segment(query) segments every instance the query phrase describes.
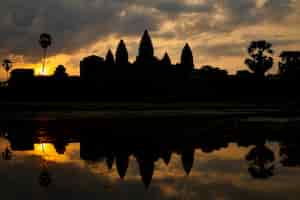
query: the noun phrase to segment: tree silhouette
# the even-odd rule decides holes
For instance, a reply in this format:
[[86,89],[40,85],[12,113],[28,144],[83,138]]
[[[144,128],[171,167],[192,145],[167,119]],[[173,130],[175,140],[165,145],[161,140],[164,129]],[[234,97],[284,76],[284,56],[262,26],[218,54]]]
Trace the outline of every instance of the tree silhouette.
[[275,158],[274,157],[274,153],[269,149],[262,143],[259,144],[255,146],[246,156],[246,160],[249,161],[249,166],[248,170],[252,177],[255,178],[265,179],[270,177],[273,176],[274,167],[273,162]]
[[191,49],[189,45],[190,44],[186,44],[183,49],[182,51],[181,58],[181,64],[184,68],[185,70],[190,72],[194,69],[194,65],[193,54]]
[[2,65],[7,74],[7,81],[9,77],[9,72],[12,68],[13,66],[12,61],[8,59],[4,59]]
[[263,77],[268,70],[272,68],[273,64],[273,60],[272,55],[274,52],[272,48],[272,44],[266,41],[262,40],[262,41],[252,41],[248,48],[248,53],[250,57],[245,60],[245,63],[249,68],[251,70],[255,73],[255,75],[259,77]]
[[128,52],[124,41],[122,40],[121,40],[118,45],[116,52],[116,65],[119,66],[126,65],[124,66],[128,65]]
[[109,52],[108,50],[105,60],[105,64],[108,66],[113,66],[115,63],[113,54],[111,50],[109,48]]
[[42,170],[39,176],[39,183],[41,187],[47,187],[51,184],[52,180],[51,176],[48,170],[46,168]]
[[3,153],[2,151],[2,156],[3,160],[11,160],[12,158],[12,154],[11,150],[7,147]]
[[280,56],[281,57],[281,61],[279,64],[279,70],[281,75],[289,77],[296,76],[300,74],[300,51],[285,51],[287,52],[282,52]]
[[66,74],[66,69],[63,65],[59,65],[56,69],[54,73],[54,77],[59,79],[63,79],[68,77],[67,72]]
[[204,66],[201,69],[197,70],[197,75],[198,73],[199,78],[206,80],[225,80],[228,76],[228,72],[217,67],[213,67],[208,65]]
[[43,55],[43,60],[42,73],[46,72],[45,71],[46,59],[47,55],[47,51],[48,47],[52,44],[52,39],[51,35],[47,33],[44,33],[40,35],[39,43],[43,50],[44,50]]
[[292,142],[288,141],[290,142],[285,142],[281,145],[280,149],[280,153],[281,161],[282,165],[288,167],[299,167],[300,165],[300,149],[298,144],[294,142]]
[[253,75],[250,71],[246,70],[239,70],[238,72],[237,70],[235,77],[240,80],[247,80],[251,79]]

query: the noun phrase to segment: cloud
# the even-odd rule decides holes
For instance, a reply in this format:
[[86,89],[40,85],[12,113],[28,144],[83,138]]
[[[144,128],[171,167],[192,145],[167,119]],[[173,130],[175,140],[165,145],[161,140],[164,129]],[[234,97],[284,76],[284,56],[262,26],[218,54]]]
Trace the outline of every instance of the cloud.
[[242,56],[245,54],[247,45],[249,45],[245,42],[242,43],[240,42],[236,43],[224,43],[220,44],[208,45],[198,46],[197,48],[201,54],[201,55],[208,56],[212,55],[216,57],[229,57]]
[[[71,53],[79,49],[90,45],[102,38],[110,34],[136,34],[146,27],[157,30],[159,23],[156,16],[146,12],[142,13],[137,10],[130,9],[130,7],[126,2],[120,1],[92,0],[88,1],[52,0],[46,0],[42,2],[38,0],[30,0],[25,3],[19,0],[9,0],[2,3],[0,11],[0,19],[2,19],[0,23],[1,31],[0,29],[1,51],[5,54],[20,54],[30,59],[39,59],[41,53],[37,42],[40,33],[44,32],[48,32],[53,36],[54,40],[53,46],[51,47],[50,54],[53,55],[60,53]],[[127,14],[121,16],[122,12]]]
[[[74,55],[80,50],[89,48],[94,45],[105,41],[107,37],[114,35],[120,37],[130,36],[137,39],[144,29],[150,29],[153,34],[162,41],[175,40],[190,40],[200,49],[203,44],[202,54],[222,55],[220,47],[207,47],[215,44],[204,44],[196,43],[195,39],[207,34],[214,35],[221,38],[238,30],[247,30],[251,27],[257,27],[272,24],[278,28],[285,26],[283,30],[296,28],[288,23],[296,23],[299,18],[299,4],[294,0],[245,0],[241,1],[231,0],[151,0],[111,0],[29,0],[25,2],[21,0],[5,0],[1,2],[0,13],[0,58],[11,57],[17,59],[22,63],[35,63],[39,61],[42,54],[38,42],[39,35],[43,32],[49,32],[53,37],[53,44],[49,50],[50,57],[61,54]],[[227,56],[238,54],[236,50],[230,51],[226,49],[223,54]],[[289,16],[295,16],[292,21]],[[276,34],[274,31],[267,35]],[[177,48],[182,49],[182,45]],[[72,58],[70,60],[80,60]]]
[[253,0],[245,0],[241,1],[231,0],[211,0],[213,1],[208,1],[207,10],[203,10],[203,12],[199,12],[196,14],[184,16],[182,18],[181,23],[177,23],[176,31],[178,31],[182,34],[190,36],[205,32],[214,33],[218,33],[231,32],[237,29],[243,28],[247,28],[248,26],[259,25],[265,23],[274,23],[278,24],[282,22],[290,15],[295,12],[296,8],[293,4],[295,2],[292,0],[283,1],[277,0],[266,0],[264,4],[258,7],[257,2]]
[[177,1],[172,2],[168,1],[166,2],[162,2],[157,5],[156,8],[157,9],[164,13],[176,15],[184,13],[197,13],[208,12],[213,11],[213,4],[208,3],[196,4],[187,4],[181,1]]

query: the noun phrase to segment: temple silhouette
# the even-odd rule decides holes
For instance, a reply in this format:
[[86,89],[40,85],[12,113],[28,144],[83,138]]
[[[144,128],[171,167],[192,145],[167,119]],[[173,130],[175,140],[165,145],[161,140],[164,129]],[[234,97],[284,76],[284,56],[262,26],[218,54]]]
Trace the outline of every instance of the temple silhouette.
[[[226,147],[233,143],[249,149],[244,159],[250,177],[257,179],[269,179],[276,175],[277,165],[296,168],[300,168],[299,121],[300,94],[298,86],[300,82],[300,51],[284,51],[280,53],[280,60],[277,74],[267,74],[275,65],[272,44],[264,40],[251,42],[247,49],[248,55],[244,62],[249,70],[241,70],[232,75],[220,67],[207,65],[198,68],[195,64],[192,48],[188,43],[183,45],[179,63],[173,63],[167,51],[162,58],[155,57],[155,51],[150,34],[146,29],[142,36],[135,61],[130,61],[126,41],[120,40],[115,52],[109,49],[104,57],[90,55],[80,60],[80,76],[70,76],[65,66],[59,64],[52,75],[35,75],[33,69],[13,69],[8,80],[0,85],[0,109],[3,114],[0,118],[0,134],[10,142],[2,154],[3,161],[12,160],[15,151],[33,151],[36,144],[50,143],[54,146],[56,153],[62,155],[66,153],[68,144],[80,142],[80,159],[87,163],[104,162],[109,171],[115,170],[121,181],[125,181],[132,158],[136,161],[142,182],[147,189],[153,181],[157,162],[162,162],[168,167],[174,154],[178,155],[184,176],[192,176],[197,151],[208,154]],[[40,176],[40,185],[47,187],[52,181],[48,168],[44,167]],[[50,35],[43,35],[46,39],[42,45],[45,52],[51,41]],[[276,141],[279,148],[277,152],[266,145],[270,141]],[[9,73],[11,63],[7,59],[4,68]],[[276,158],[278,153],[280,158],[278,164]]]
[[67,99],[78,100],[112,100],[117,101],[155,99],[173,101],[189,100],[198,101],[208,101],[238,100],[279,102],[292,98],[298,98],[299,94],[294,88],[300,80],[300,51],[285,51],[280,54],[281,61],[278,65],[278,74],[266,74],[275,65],[273,57],[274,51],[271,43],[263,40],[259,41],[253,41],[248,48],[249,57],[245,59],[245,63],[249,70],[238,71],[235,75],[230,75],[226,70],[216,67],[207,65],[200,68],[195,67],[193,53],[189,44],[185,44],[180,55],[180,63],[172,63],[167,51],[162,58],[156,58],[153,45],[149,32],[146,30],[142,36],[136,59],[132,62],[129,61],[129,54],[124,40],[120,40],[115,52],[108,50],[105,58],[94,55],[87,56],[80,61],[80,76],[68,76],[65,66],[59,65],[52,76],[34,76],[33,69],[13,69],[7,87],[0,87],[0,93],[1,99],[23,99],[28,100],[32,99],[41,100],[45,99],[55,101]]

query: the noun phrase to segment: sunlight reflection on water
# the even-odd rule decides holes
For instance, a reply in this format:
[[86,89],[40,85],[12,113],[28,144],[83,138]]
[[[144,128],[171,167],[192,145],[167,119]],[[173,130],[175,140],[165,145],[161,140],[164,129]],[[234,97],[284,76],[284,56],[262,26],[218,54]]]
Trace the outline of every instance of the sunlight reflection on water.
[[[61,198],[72,194],[72,199],[81,199],[85,198],[92,199],[100,198],[111,199],[198,199],[201,197],[204,199],[240,199],[241,195],[245,199],[261,199],[263,194],[264,198],[291,199],[296,199],[296,194],[299,194],[300,176],[300,170],[296,168],[277,167],[275,176],[267,180],[256,180],[251,177],[247,170],[247,163],[245,160],[245,156],[254,146],[244,147],[240,147],[234,143],[230,143],[226,148],[222,148],[209,153],[205,153],[199,149],[195,151],[194,158],[195,159],[191,173],[187,176],[183,169],[181,158],[179,154],[173,153],[169,164],[167,166],[161,158],[155,162],[155,168],[152,182],[147,191],[142,183],[139,169],[139,165],[134,156],[130,156],[130,160],[125,179],[120,180],[115,163],[111,170],[107,168],[107,164],[103,158],[97,161],[85,161],[80,159],[80,143],[72,143],[67,146],[64,154],[57,153],[53,144],[47,143],[44,144],[34,144],[34,151],[14,151],[12,160],[8,162],[0,161],[0,179],[1,187],[7,189],[1,192],[1,196],[11,199],[15,199],[20,198],[21,194],[32,199],[39,199],[39,194],[43,194],[52,199],[52,197]],[[45,190],[41,190],[35,180],[39,171],[39,158],[42,157],[49,163],[49,170],[53,175],[53,181],[55,183]],[[275,152],[278,158],[279,144],[269,142],[267,146]],[[0,139],[0,150],[2,151],[6,148],[8,141]],[[35,191],[35,195],[29,192]]]

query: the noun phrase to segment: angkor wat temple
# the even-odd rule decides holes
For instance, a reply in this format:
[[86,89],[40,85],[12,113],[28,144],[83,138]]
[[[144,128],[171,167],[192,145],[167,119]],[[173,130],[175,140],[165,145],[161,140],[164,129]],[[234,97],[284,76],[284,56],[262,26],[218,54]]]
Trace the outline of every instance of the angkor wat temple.
[[134,62],[129,61],[128,51],[126,47],[125,41],[121,40],[114,55],[109,49],[105,58],[94,55],[83,58],[80,64],[80,76],[68,76],[65,67],[60,64],[52,76],[34,76],[34,71],[30,69],[16,69],[11,72],[11,77],[8,83],[8,89],[1,89],[0,95],[4,98],[9,97],[42,99],[43,98],[54,100],[70,99],[91,100],[130,100],[128,101],[149,99],[170,100],[180,101],[184,100],[203,101],[235,100],[265,101],[269,100],[281,102],[293,98],[298,98],[298,93],[295,89],[300,76],[300,52],[296,51],[282,52],[281,57],[278,74],[273,74],[266,75],[268,70],[274,65],[272,55],[273,54],[272,45],[265,41],[256,41],[251,44],[248,49],[249,57],[245,63],[249,67],[250,71],[239,71],[234,75],[229,75],[227,71],[217,67],[205,66],[199,69],[195,68],[193,54],[189,44],[186,44],[183,49],[181,55],[180,63],[173,64],[167,52],[162,59],[155,57],[153,44],[147,29],[141,38],[138,54]]

